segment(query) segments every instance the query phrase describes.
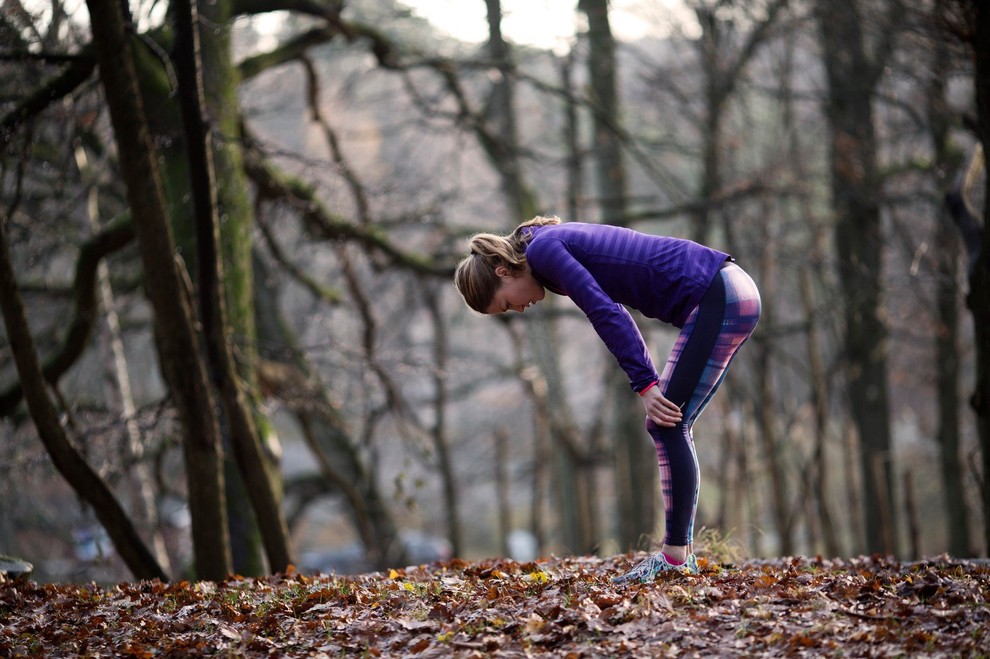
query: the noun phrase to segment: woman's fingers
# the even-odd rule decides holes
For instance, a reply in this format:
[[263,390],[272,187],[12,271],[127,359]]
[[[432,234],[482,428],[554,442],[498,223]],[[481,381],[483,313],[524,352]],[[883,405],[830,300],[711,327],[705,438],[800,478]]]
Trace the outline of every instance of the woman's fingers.
[[654,422],[663,427],[672,427],[682,420],[683,416],[681,409],[661,394],[656,386],[644,394],[644,405],[648,415]]
[[682,419],[682,412],[680,408],[669,400],[661,395],[658,396],[660,412],[671,419],[671,420],[678,421]]
[[653,415],[654,421],[666,427],[672,427],[681,420],[681,416],[672,414],[665,411],[658,414]]
[[651,415],[651,419],[659,426],[664,427],[673,427],[677,424],[672,421],[666,421],[662,419],[655,416]]

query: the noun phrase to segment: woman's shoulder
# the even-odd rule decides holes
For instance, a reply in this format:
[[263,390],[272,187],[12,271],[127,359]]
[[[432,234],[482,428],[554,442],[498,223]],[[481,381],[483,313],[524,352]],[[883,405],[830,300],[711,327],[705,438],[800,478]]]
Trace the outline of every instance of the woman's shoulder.
[[550,225],[537,226],[530,228],[531,236],[526,245],[526,258],[532,263],[541,263],[552,259],[562,251],[567,251],[567,245],[569,241],[570,230],[564,228],[571,226],[567,224],[554,224]]
[[568,222],[559,224],[534,227],[532,241],[539,240],[546,243],[556,242],[565,246],[582,246],[589,247],[603,241],[610,242],[617,239],[627,238],[636,234],[629,229],[612,225],[577,222]]
[[567,223],[551,224],[532,227],[533,238],[534,240],[538,237],[549,238],[566,239],[578,236],[593,234],[609,228],[607,225],[602,225],[579,222],[565,222]]
[[576,222],[558,224],[534,227],[532,237],[529,241],[526,250],[526,258],[535,264],[544,265],[564,259],[576,258],[580,259],[585,255],[601,251],[602,246],[615,241],[608,238],[612,231],[622,231],[618,227],[607,225]]

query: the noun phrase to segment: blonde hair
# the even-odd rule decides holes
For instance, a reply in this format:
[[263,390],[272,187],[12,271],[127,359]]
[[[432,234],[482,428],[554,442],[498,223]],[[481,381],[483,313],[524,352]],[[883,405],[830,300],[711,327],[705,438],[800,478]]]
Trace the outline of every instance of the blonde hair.
[[477,233],[469,239],[469,254],[458,263],[454,277],[454,283],[468,307],[483,314],[490,305],[501,283],[495,271],[500,266],[505,266],[514,277],[525,273],[527,266],[525,252],[528,243],[532,237],[531,232],[525,230],[532,227],[560,224],[561,220],[554,216],[538,216],[519,225],[511,234],[504,236],[488,233]]

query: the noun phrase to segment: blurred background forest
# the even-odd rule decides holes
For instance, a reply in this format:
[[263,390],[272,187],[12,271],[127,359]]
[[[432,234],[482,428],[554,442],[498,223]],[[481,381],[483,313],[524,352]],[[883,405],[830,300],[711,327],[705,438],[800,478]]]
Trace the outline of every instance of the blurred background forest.
[[[74,580],[254,574],[283,569],[365,571],[460,556],[610,553],[647,548],[664,526],[653,455],[640,403],[580,312],[564,297],[506,319],[484,318],[465,309],[450,282],[467,237],[478,230],[504,232],[539,213],[691,238],[731,252],[762,288],[764,318],[695,431],[702,471],[701,546],[727,543],[742,555],[987,555],[987,453],[971,399],[981,373],[981,239],[986,190],[981,148],[979,2],[774,0],[529,0],[533,7],[567,6],[561,24],[535,24],[506,0],[446,2],[450,15],[472,7],[462,33],[425,20],[426,0],[259,0],[130,0],[69,1],[0,3],[0,219],[4,224],[0,371],[0,551],[31,561],[38,579]],[[675,330],[644,320],[641,327],[659,365],[677,336]]]

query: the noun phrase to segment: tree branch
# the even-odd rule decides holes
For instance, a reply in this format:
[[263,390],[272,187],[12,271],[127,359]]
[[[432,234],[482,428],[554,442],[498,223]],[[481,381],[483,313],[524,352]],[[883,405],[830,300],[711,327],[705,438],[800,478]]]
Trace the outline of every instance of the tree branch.
[[238,65],[239,73],[242,81],[247,80],[269,69],[294,61],[303,57],[308,49],[328,42],[341,33],[328,26],[315,29],[302,33],[283,43],[273,50],[247,58]]
[[[81,246],[76,266],[73,288],[73,309],[61,347],[47,359],[42,369],[43,378],[54,387],[59,380],[77,361],[86,349],[98,310],[96,291],[97,269],[101,260],[131,243],[134,238],[134,229],[128,217],[108,227]],[[0,417],[10,416],[22,397],[22,389],[19,380],[0,395]]]
[[280,171],[256,148],[246,145],[244,152],[245,171],[256,185],[263,199],[283,201],[298,212],[310,231],[323,240],[344,240],[357,243],[368,249],[385,255],[393,264],[421,274],[448,278],[453,276],[453,264],[436,265],[429,256],[404,251],[390,242],[386,233],[373,226],[358,226],[333,213],[318,199],[313,186],[298,179],[289,176]]
[[317,17],[338,17],[343,7],[341,0],[233,0],[232,5],[232,12],[233,16],[242,15],[254,15],[280,11],[293,11]]
[[322,300],[332,305],[340,304],[343,298],[341,292],[319,282],[295,265],[284,252],[279,244],[268,222],[263,216],[259,202],[256,209],[255,216],[264,241],[272,257],[291,278],[306,289],[317,299]]
[[15,132],[24,122],[38,115],[50,105],[71,93],[92,75],[96,62],[95,58],[81,56],[74,60],[58,75],[47,81],[19,103],[15,108],[0,120],[0,148],[9,143]]
[[759,178],[727,188],[712,196],[704,199],[692,199],[676,205],[661,209],[646,209],[634,212],[628,212],[623,216],[617,219],[615,223],[622,226],[629,226],[636,222],[648,220],[661,220],[672,219],[701,210],[713,210],[721,208],[746,198],[767,192],[769,188]]
[[296,36],[272,51],[246,59],[240,64],[241,74],[245,80],[271,67],[297,59],[309,48],[329,41],[339,35],[351,42],[363,37],[371,42],[371,50],[384,68],[394,68],[398,66],[398,55],[391,41],[374,27],[342,20],[340,14],[344,4],[339,0],[234,0],[233,15],[253,15],[278,11],[290,11],[325,19],[327,24]]
[[43,52],[31,52],[27,51],[15,52],[0,52],[0,62],[40,62],[50,64],[61,64],[87,61],[91,64],[95,64],[95,58],[89,53],[85,52],[74,54]]

